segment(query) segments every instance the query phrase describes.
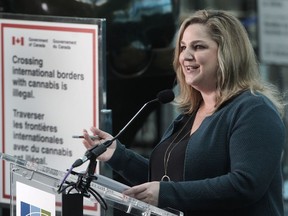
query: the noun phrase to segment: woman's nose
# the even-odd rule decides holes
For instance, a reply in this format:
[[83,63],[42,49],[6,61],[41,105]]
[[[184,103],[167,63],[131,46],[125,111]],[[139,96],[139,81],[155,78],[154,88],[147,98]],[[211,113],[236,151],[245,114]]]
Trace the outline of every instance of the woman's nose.
[[191,51],[187,50],[185,50],[184,53],[184,60],[188,60],[187,61],[189,60],[193,60],[194,59],[194,55]]

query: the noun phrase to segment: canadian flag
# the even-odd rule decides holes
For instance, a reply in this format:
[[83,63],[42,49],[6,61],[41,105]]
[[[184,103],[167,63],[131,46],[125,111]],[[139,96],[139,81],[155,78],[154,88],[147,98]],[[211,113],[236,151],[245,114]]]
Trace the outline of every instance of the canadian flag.
[[19,37],[21,38],[15,37],[13,35],[12,40],[12,45],[14,45],[19,44],[23,46],[24,44],[24,37]]

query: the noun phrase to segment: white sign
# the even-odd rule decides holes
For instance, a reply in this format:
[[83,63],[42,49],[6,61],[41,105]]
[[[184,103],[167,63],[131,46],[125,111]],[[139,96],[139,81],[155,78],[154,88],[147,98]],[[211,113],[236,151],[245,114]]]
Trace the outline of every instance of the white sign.
[[288,6],[288,0],[258,0],[259,22],[259,45],[260,59],[263,63],[283,65],[288,65],[288,12],[287,14]]
[[[47,22],[43,21],[0,19],[1,29],[1,52],[0,56],[1,74],[1,105],[2,129],[1,133],[2,147],[2,152],[13,155],[21,159],[35,162],[61,171],[65,171],[70,168],[74,161],[83,156],[86,150],[80,139],[73,139],[72,135],[81,135],[84,128],[88,129],[92,126],[99,126],[99,96],[102,90],[99,81],[100,72],[99,63],[100,56],[99,51],[99,25],[94,24]],[[9,198],[9,167],[7,163],[3,168],[3,185],[2,198]],[[86,209],[92,210],[96,208],[94,204]]]
[[55,216],[56,211],[55,206],[56,199],[54,194],[51,194],[33,187],[27,185],[19,182],[16,182],[16,216],[25,216],[36,215]]

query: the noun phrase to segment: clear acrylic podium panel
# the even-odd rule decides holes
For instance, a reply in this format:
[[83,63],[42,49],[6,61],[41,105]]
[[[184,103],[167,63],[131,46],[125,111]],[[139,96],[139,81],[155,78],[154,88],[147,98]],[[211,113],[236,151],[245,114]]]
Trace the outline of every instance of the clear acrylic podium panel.
[[[61,203],[62,195],[57,193],[57,186],[59,183],[59,179],[51,177],[52,176],[46,176],[36,171],[31,170],[21,166],[11,163],[10,166],[10,216],[16,216],[17,205],[16,204],[16,183],[19,182],[32,187],[32,188],[36,188],[42,191],[52,194],[56,196],[56,199],[55,206],[59,205],[57,203],[59,200]],[[56,216],[57,215],[62,215],[62,210],[61,208],[57,208]]]
[[[60,202],[63,195],[58,193],[58,188],[66,173],[61,171],[26,161],[1,153],[0,154],[0,158],[10,162],[10,172],[11,216],[16,216],[16,202],[15,198],[16,192],[16,182],[20,182],[48,193],[55,194],[56,198],[56,201],[55,205],[60,204],[56,202]],[[150,216],[183,216],[183,213],[176,210],[167,211],[130,197],[124,195],[115,188],[122,187],[121,183],[100,175],[96,175],[97,179],[90,182],[90,187],[100,195],[106,203],[109,208],[114,208],[133,215]],[[77,182],[78,176],[76,175],[69,175],[66,181],[71,182]],[[89,200],[95,203],[100,203],[93,196],[89,196]],[[61,208],[57,207],[57,215],[62,215]]]

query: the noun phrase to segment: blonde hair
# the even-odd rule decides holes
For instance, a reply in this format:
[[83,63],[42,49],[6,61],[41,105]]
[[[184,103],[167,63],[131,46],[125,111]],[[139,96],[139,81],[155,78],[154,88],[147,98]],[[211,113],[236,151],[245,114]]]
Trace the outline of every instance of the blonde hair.
[[218,93],[216,99],[216,109],[229,99],[245,90],[250,90],[252,93],[259,92],[268,97],[274,104],[280,113],[283,114],[284,108],[280,95],[275,86],[262,80],[261,77],[258,66],[257,58],[254,51],[245,28],[238,19],[227,11],[215,10],[200,10],[195,12],[193,16],[186,18],[182,23],[179,30],[175,49],[173,65],[176,72],[177,80],[179,84],[179,94],[176,99],[179,109],[187,113],[195,111],[202,101],[202,97],[199,91],[196,90],[186,83],[179,61],[180,49],[180,42],[184,31],[189,25],[197,23],[206,26],[211,37],[218,45],[218,60],[219,68],[217,72],[217,87]]

